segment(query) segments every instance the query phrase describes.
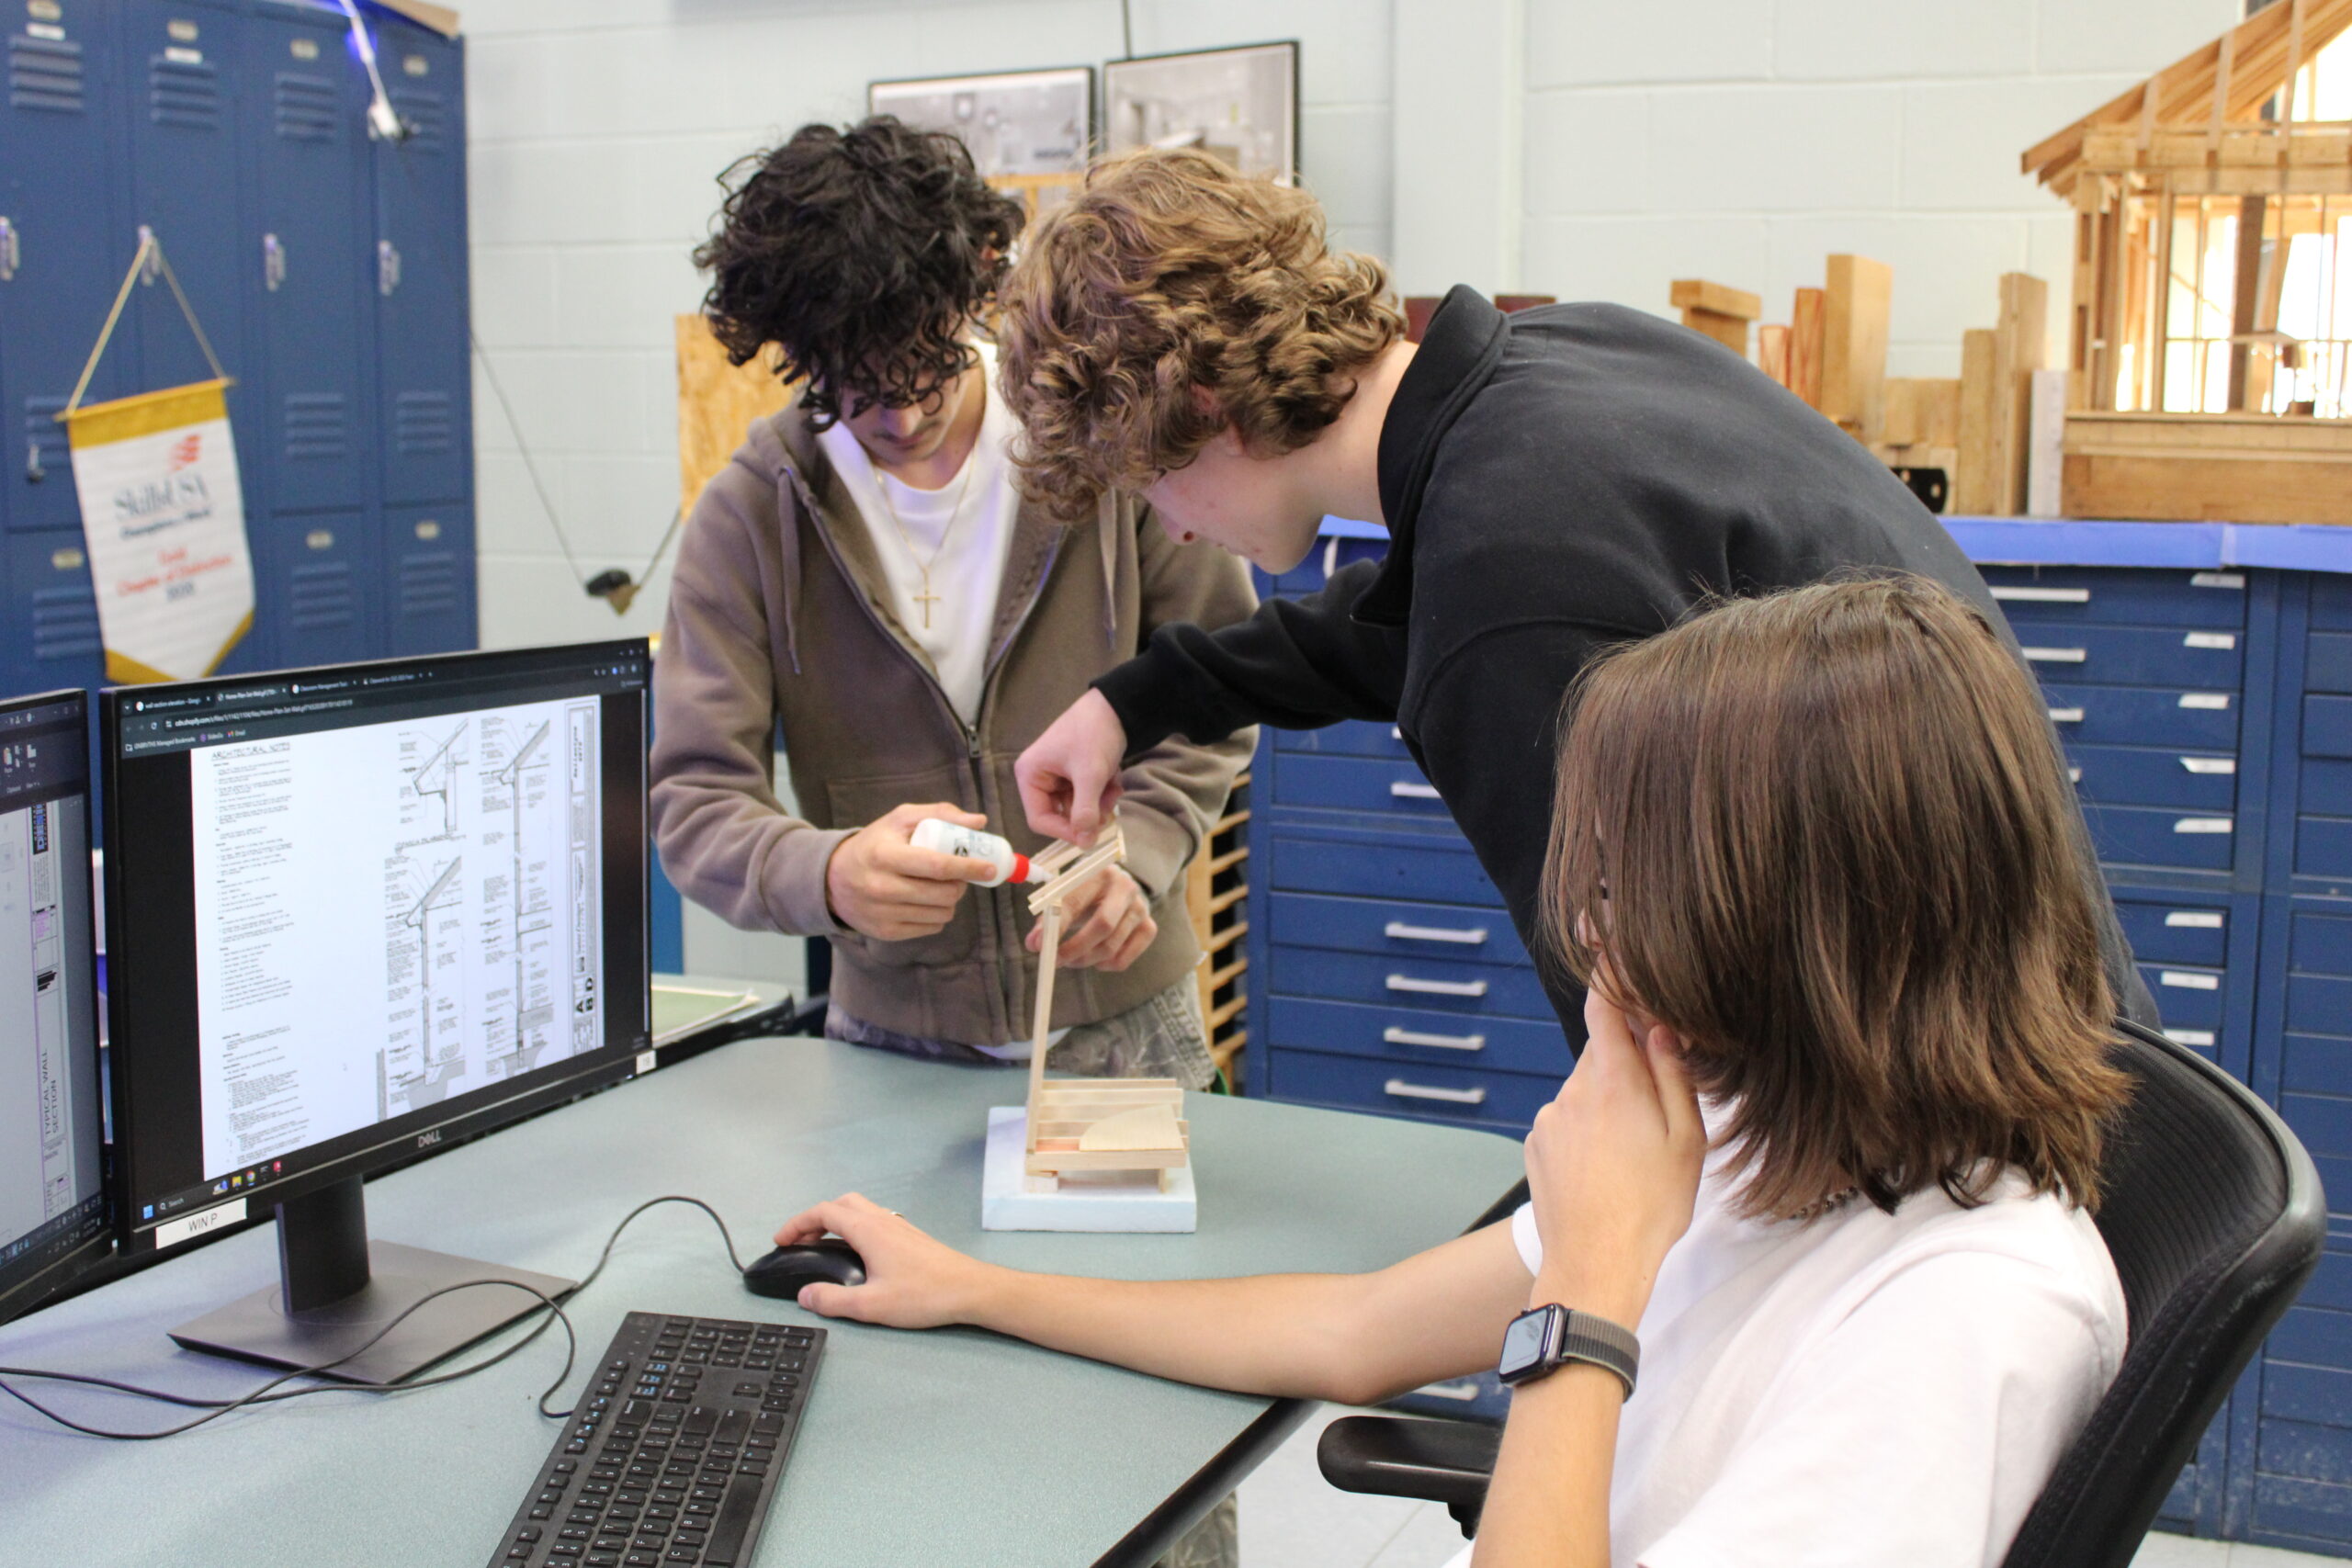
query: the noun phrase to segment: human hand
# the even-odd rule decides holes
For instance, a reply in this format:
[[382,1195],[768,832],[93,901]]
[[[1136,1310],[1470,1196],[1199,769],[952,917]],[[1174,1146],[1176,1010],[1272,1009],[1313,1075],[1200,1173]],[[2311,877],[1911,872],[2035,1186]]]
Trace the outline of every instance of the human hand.
[[940,1243],[899,1214],[854,1192],[818,1204],[785,1223],[774,1235],[777,1246],[803,1245],[837,1235],[860,1255],[867,1279],[856,1287],[818,1281],[802,1287],[797,1304],[821,1315],[903,1328],[929,1328],[964,1321],[979,1283],[996,1269]]
[[1666,1026],[1641,1019],[1644,1039],[1637,1041],[1626,1013],[1596,988],[1589,990],[1585,1012],[1589,1033],[1584,1054],[1555,1100],[1540,1111],[1525,1145],[1528,1177],[1544,1256],[1530,1305],[1554,1302],[1636,1326],[1663,1259],[1690,1225],[1708,1143],[1695,1092],[1682,1063],[1679,1039]]
[[[1151,945],[1159,930],[1142,888],[1124,868],[1114,866],[1099,875],[1064,906],[1066,927],[1057,948],[1057,965],[1066,968],[1093,967],[1114,973],[1127,968]],[[1042,929],[1033,929],[1026,940],[1031,953],[1042,949]]]
[[1023,752],[1015,764],[1015,773],[1029,826],[1037,834],[1090,847],[1122,794],[1119,765],[1125,750],[1125,732],[1114,711],[1098,690],[1090,688]]
[[987,818],[942,803],[900,805],[836,846],[826,868],[826,902],[836,919],[853,930],[881,941],[903,941],[936,933],[947,924],[967,884],[991,876],[994,869],[985,861],[949,855],[914,846],[910,840],[916,824],[934,816],[968,828],[987,831]]

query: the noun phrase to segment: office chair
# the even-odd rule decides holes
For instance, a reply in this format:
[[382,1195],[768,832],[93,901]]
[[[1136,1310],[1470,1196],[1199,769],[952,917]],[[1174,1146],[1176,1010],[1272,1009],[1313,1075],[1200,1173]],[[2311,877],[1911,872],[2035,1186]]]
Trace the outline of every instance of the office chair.
[[[2275,1113],[2242,1085],[2193,1053],[2139,1025],[2119,1020],[2115,1062],[2134,1078],[2133,1097],[2109,1134],[2104,1200],[2095,1220],[2117,1267],[2130,1314],[2128,1352],[2114,1382],[2057,1466],[2004,1560],[2004,1568],[2126,1568],[2172,1484],[2233,1382],[2316,1268],[2325,1232],[2324,1198],[2311,1157]],[[1317,1459],[1326,1480],[1344,1490],[1439,1501],[1473,1534],[1502,1434],[1497,1427],[1455,1422],[1354,1416],[1333,1423],[1321,1438]]]

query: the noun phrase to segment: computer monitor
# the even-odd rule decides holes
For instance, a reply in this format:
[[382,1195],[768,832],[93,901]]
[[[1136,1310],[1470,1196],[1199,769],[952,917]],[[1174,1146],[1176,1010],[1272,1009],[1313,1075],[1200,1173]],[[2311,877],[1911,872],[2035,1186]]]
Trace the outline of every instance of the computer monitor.
[[[552,1296],[573,1281],[367,1239],[361,1181],[367,1175],[633,1075],[649,1045],[646,807],[648,645],[639,640],[503,652],[450,655],[107,691],[102,700],[110,1007],[121,1242],[133,1254],[185,1246],[275,1207],[281,1280],[172,1332],[181,1344],[281,1366],[318,1366],[351,1350],[422,1296],[447,1284],[502,1277]],[[478,1288],[435,1298],[333,1376],[376,1383],[398,1381],[538,1305],[525,1290]]]
[[85,695],[74,690],[0,702],[0,1322],[32,1306],[111,1249],[104,1207],[93,896],[90,868],[89,730]]

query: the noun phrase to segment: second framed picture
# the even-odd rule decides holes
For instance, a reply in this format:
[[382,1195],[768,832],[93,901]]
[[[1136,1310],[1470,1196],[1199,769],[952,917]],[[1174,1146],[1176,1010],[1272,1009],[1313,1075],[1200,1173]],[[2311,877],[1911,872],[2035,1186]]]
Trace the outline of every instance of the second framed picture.
[[1291,185],[1297,178],[1299,45],[1294,40],[1200,51],[1148,56],[1109,62],[1104,67],[1103,148],[1110,153],[1138,147],[1197,147],[1250,175]]
[[995,186],[1022,196],[1034,217],[1063,199],[1079,186],[1093,146],[1093,73],[1091,67],[1078,66],[967,76],[880,81],[868,85],[868,113],[891,114],[917,129],[954,132],[967,143],[978,172]]

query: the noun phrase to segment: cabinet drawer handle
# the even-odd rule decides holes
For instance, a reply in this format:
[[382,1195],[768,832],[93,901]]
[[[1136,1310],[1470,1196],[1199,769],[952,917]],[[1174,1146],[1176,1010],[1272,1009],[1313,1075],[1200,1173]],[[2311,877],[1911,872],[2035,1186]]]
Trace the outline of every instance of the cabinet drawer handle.
[[2067,771],[2070,783],[2078,784],[2082,781],[2083,770],[2079,767],[2070,766]]
[[2079,664],[2086,661],[2087,650],[2082,648],[2030,647],[2022,648],[2022,654],[2028,661]]
[[2193,649],[2233,650],[2237,647],[2234,633],[2189,632],[2184,635],[2183,647]]
[[2243,590],[2246,587],[2246,579],[2243,573],[2219,571],[2199,571],[2190,577],[2191,587]]
[[1416,1392],[1424,1396],[1465,1403],[1476,1401],[1481,1394],[1480,1383],[1474,1380],[1427,1385]]
[[2167,1038],[2184,1046],[2211,1048],[2216,1044],[2216,1037],[2213,1032],[2201,1030],[2168,1029],[2164,1032]]
[[2084,721],[2085,709],[2081,707],[2057,707],[2047,709],[2049,717],[2053,724],[2078,724]]
[[1399,1078],[1390,1078],[1385,1083],[1384,1091],[1393,1097],[1476,1106],[1483,1103],[1488,1091],[1483,1087],[1463,1089],[1453,1089],[1432,1086],[1417,1085]]
[[2179,760],[2184,769],[2192,774],[2216,776],[2229,776],[2236,774],[2235,759],[2195,756],[2183,756]]
[[1385,979],[1385,987],[1388,991],[1465,998],[1482,998],[1487,994],[1489,983],[1485,979],[1467,981],[1451,981],[1417,978],[1400,974],[1389,974]]
[[1400,780],[1392,782],[1388,787],[1392,797],[1420,800],[1437,800],[1441,798],[1439,790],[1432,784]]
[[2165,970],[2159,972],[2159,983],[2166,987],[2208,991],[2219,990],[2220,976],[2194,971]]
[[1466,945],[1482,945],[1488,940],[1488,928],[1453,929],[1414,925],[1400,921],[1388,921],[1384,928],[1384,934],[1387,939],[1442,942]]
[[1481,1033],[1453,1035],[1418,1032],[1392,1026],[1384,1031],[1383,1039],[1385,1043],[1474,1052],[1483,1050],[1487,1038]]
[[2166,912],[2164,924],[2168,928],[2221,930],[2224,926],[2224,916],[2217,911],[2174,910]]
[[2176,820],[2171,830],[2179,835],[2227,835],[2233,831],[2233,824],[2231,818],[2184,818]]
[[2091,590],[2083,588],[2032,587],[2029,586],[1993,586],[1990,591],[1996,601],[2087,604],[2091,599]]
[[2177,705],[2180,709],[2216,711],[2226,711],[2230,706],[2229,694],[2191,692],[2180,694]]
[[1335,536],[1328,539],[1323,560],[1323,576],[1327,582],[1335,575],[1339,566],[1340,539]]
[[1389,731],[1392,739],[1401,742],[1404,739],[1400,726],[1391,725]]

